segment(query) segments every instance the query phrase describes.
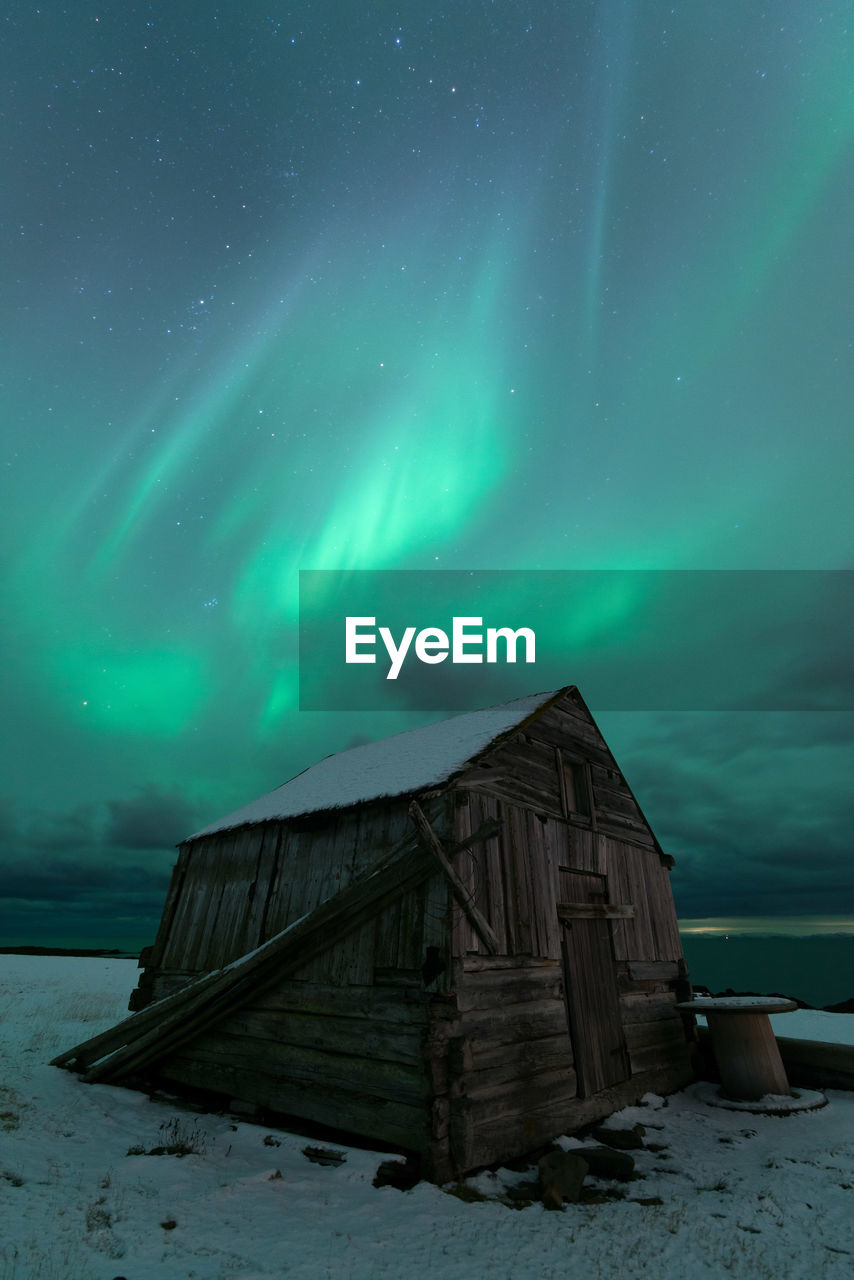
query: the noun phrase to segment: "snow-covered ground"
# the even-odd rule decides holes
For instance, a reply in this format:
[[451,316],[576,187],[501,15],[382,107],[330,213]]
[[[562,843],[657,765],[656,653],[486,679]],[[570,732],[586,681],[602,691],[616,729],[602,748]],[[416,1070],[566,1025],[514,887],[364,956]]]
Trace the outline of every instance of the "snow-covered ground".
[[[784,1014],[770,1014],[770,1021],[776,1037],[848,1045],[854,1045],[854,1015],[829,1013],[822,1010],[798,1009]],[[697,1018],[698,1024],[705,1025],[706,1019],[702,1015]]]
[[[625,1198],[548,1212],[538,1203],[517,1211],[499,1202],[467,1202],[425,1182],[406,1193],[371,1183],[383,1155],[347,1146],[340,1166],[319,1166],[303,1156],[306,1138],[189,1110],[117,1087],[83,1085],[75,1075],[46,1065],[52,1055],[121,1019],[137,975],[135,961],[0,955],[0,1280],[260,1280],[269,1276],[303,1280],[388,1278],[460,1280],[546,1280],[567,1277],[673,1280],[729,1276],[746,1280],[850,1277],[854,1267],[854,1093],[831,1091],[822,1110],[784,1118],[747,1115],[706,1107],[687,1092],[621,1113],[628,1122],[645,1124],[647,1149],[633,1153],[641,1179],[624,1184],[595,1183]],[[504,1172],[470,1179],[471,1186],[492,1194],[525,1175]],[[850,1035],[851,1015],[822,1015],[822,1040]],[[142,1154],[158,1147],[184,1145],[192,1154]],[[793,1035],[797,1013],[779,1017]]]

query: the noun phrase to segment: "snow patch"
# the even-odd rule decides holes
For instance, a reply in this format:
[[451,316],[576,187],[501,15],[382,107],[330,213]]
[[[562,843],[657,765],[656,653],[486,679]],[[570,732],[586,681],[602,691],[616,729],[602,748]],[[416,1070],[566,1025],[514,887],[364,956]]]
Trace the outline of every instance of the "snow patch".
[[[423,1181],[407,1192],[372,1186],[373,1175],[389,1154],[343,1145],[347,1160],[338,1167],[313,1164],[305,1156],[306,1136],[243,1122],[228,1115],[203,1114],[117,1086],[85,1085],[75,1074],[46,1065],[56,1053],[119,1022],[138,974],[134,960],[0,956],[0,1111],[2,1115],[0,1280],[102,1280],[119,1274],[149,1280],[281,1280],[398,1280],[402,1276],[458,1280],[486,1277],[538,1280],[576,1272],[593,1280],[714,1280],[765,1280],[849,1277],[854,1253],[850,1222],[854,1191],[854,1093],[827,1090],[827,1107],[784,1119],[709,1108],[688,1091],[619,1112],[621,1124],[645,1123],[649,1148],[632,1152],[640,1180],[625,1185],[625,1198],[548,1213],[537,1203],[517,1211],[494,1199],[470,1204]],[[181,1131],[190,1155],[127,1155],[133,1148],[149,1151]],[[520,1178],[504,1170],[476,1179],[487,1195],[504,1192]],[[558,1145],[573,1150],[578,1140],[564,1137]],[[826,1015],[844,1025],[851,1015]]]

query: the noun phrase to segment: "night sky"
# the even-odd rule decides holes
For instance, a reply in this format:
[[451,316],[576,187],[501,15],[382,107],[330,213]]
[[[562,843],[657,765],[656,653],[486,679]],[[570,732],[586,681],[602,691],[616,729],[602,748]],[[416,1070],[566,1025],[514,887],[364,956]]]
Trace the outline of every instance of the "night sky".
[[[852,568],[854,104],[850,3],[515,0],[359,4],[354,1],[10,4],[2,22],[2,417],[4,432],[4,742],[0,927],[9,942],[130,947],[152,941],[177,841],[334,750],[426,721],[425,714],[297,711],[298,569],[841,569]],[[854,717],[849,711],[604,713],[597,719],[665,849],[678,859],[673,879],[680,917],[843,930],[854,917],[850,814]]]

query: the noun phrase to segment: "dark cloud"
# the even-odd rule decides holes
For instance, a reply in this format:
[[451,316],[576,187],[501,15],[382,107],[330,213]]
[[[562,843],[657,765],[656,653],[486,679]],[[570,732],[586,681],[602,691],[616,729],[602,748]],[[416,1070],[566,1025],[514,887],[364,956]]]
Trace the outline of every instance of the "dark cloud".
[[[84,805],[30,819],[20,814],[10,801],[0,812],[0,824],[5,864],[0,893],[0,925],[4,937],[19,943],[48,941],[107,946],[135,946],[152,939],[162,907],[175,855],[174,845],[191,831],[196,817],[192,803],[177,791],[148,786],[134,796],[115,799],[103,805]],[[97,931],[87,937],[88,925],[88,921]]]
[[22,834],[27,845],[39,851],[63,853],[73,851],[80,852],[91,848],[97,839],[97,810],[94,804],[84,804],[64,812],[40,815],[24,824]]
[[108,802],[108,820],[103,839],[107,844],[126,849],[154,849],[174,846],[189,835],[198,825],[195,809],[188,799],[176,790],[164,791],[152,785],[144,788],[134,797]]
[[832,914],[854,910],[854,868],[850,821],[850,779],[854,774],[854,718],[850,713],[722,713],[648,717],[633,737],[628,737],[619,751],[613,736],[610,743],[663,847],[676,858],[672,885],[681,917]]
[[2,898],[7,899],[62,902],[96,899],[115,899],[139,901],[141,897],[153,898],[162,894],[168,872],[164,867],[142,867],[138,865],[122,865],[51,860],[22,863],[8,868],[4,876]]

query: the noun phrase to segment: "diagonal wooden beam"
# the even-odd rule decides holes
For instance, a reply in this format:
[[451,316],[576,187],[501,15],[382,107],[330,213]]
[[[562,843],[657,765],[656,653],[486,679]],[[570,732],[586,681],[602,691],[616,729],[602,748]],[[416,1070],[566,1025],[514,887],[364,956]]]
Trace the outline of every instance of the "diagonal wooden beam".
[[497,936],[494,932],[455,870],[417,801],[413,799],[408,811],[425,845],[431,852],[449,881],[455,897],[461,906],[473,928],[492,954],[498,954],[500,946]]
[[[88,1083],[122,1078],[161,1058],[224,1017],[245,998],[255,994],[283,974],[300,968],[436,872],[434,859],[413,832],[348,885],[255,950],[222,969],[210,973],[121,1022],[116,1026],[53,1058],[52,1064],[83,1072]],[[455,848],[461,848],[492,836],[495,824],[486,824]]]
[[367,918],[419,884],[433,872],[431,861],[417,844],[388,865],[367,872],[254,951],[124,1021],[94,1044],[87,1042],[54,1060],[54,1064],[87,1070],[84,1079],[89,1083],[124,1076],[163,1056],[226,1015],[249,992],[256,993],[284,972],[297,969],[365,923]]

